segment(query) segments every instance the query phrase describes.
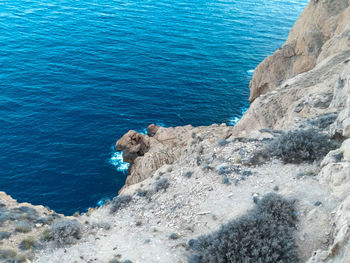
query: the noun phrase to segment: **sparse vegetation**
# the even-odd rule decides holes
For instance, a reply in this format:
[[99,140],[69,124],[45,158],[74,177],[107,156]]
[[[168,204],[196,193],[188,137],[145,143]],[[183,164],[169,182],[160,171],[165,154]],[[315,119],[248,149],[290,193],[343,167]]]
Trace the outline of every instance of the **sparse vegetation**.
[[194,232],[194,226],[187,226],[185,229],[189,231]]
[[18,207],[11,209],[11,216],[13,220],[19,219],[26,220],[36,220],[38,216],[38,215],[37,211],[33,208],[25,206],[21,206],[19,207]]
[[186,177],[191,178],[193,173],[191,171],[187,171],[185,174]]
[[315,126],[321,129],[324,129],[330,126],[336,119],[338,115],[337,113],[329,113],[331,114],[327,114],[320,116],[319,116],[313,119],[308,120],[308,123],[313,126]]
[[219,175],[222,175],[231,173],[231,172],[230,168],[223,164],[220,165],[216,168]]
[[162,178],[158,179],[155,183],[155,192],[157,192],[161,190],[165,190],[164,191],[170,186],[169,180],[166,178]]
[[222,179],[222,183],[227,185],[231,185],[231,184],[230,180],[226,177],[224,176]]
[[35,247],[35,241],[33,237],[29,237],[25,239],[19,244],[19,248],[22,250],[27,250],[31,249]]
[[124,195],[120,196],[114,197],[111,203],[110,213],[114,213],[118,211],[118,210],[127,206],[128,204],[132,199],[133,198],[129,195]]
[[292,163],[311,162],[319,159],[323,157],[330,151],[338,147],[338,143],[325,134],[324,134],[312,129],[306,130],[296,130],[283,133],[267,144],[261,152],[259,152],[255,158],[268,157],[277,157],[281,159],[286,163]]
[[251,176],[252,174],[252,172],[248,170],[245,170],[241,172],[241,175],[244,177]]
[[0,234],[0,240],[9,238],[11,236],[11,232],[1,231]]
[[51,233],[49,229],[45,229],[42,233],[41,238],[41,240],[45,241],[49,241],[51,238]]
[[188,258],[188,263],[203,263],[202,258],[198,255],[194,254],[196,255],[190,255]]
[[9,214],[4,211],[3,212],[0,208],[0,226],[4,225],[2,224],[5,223],[8,219],[9,221]]
[[15,232],[23,233],[27,233],[31,231],[31,227],[30,224],[24,221],[19,221],[18,223],[17,221],[15,228]]
[[10,259],[16,257],[17,253],[15,250],[9,249],[0,249],[0,259]]
[[233,162],[235,163],[240,164],[242,163],[242,159],[239,155],[238,157],[234,158]]
[[322,204],[322,202],[321,201],[317,201],[312,205],[317,206],[323,205]]
[[169,235],[169,239],[175,240],[179,238],[179,235],[177,233],[173,233]]
[[76,220],[58,219],[60,220],[58,220],[52,224],[50,231],[51,239],[59,246],[63,246],[67,244],[72,244],[74,243],[81,238],[82,234],[82,225]]
[[148,191],[146,190],[138,189],[137,191],[137,195],[141,197],[146,197],[148,193]]
[[14,262],[18,263],[25,262],[27,261],[27,257],[25,255],[21,254],[20,254],[16,256],[14,260]]
[[312,170],[309,170],[305,172],[305,176],[315,176],[318,174],[316,172]]
[[196,253],[188,258],[188,263],[235,262],[255,263],[258,262],[270,263],[281,262],[297,262],[298,258],[295,241],[293,235],[297,219],[293,201],[285,199],[276,194],[268,194],[258,201],[256,206],[245,215],[224,225],[217,231],[211,234],[201,236],[196,240],[190,240],[188,244]]

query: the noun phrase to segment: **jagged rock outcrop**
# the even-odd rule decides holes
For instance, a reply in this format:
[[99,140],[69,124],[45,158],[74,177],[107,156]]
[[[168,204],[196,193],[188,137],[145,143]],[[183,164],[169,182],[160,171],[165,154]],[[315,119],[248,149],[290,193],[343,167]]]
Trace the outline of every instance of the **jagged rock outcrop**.
[[[334,119],[344,107],[345,103],[344,98],[344,87],[348,86],[349,78],[347,73],[350,66],[350,49],[337,54],[320,62],[314,69],[287,80],[275,90],[260,96],[251,104],[248,110],[234,128],[234,136],[246,136],[253,135],[257,130],[265,128],[276,129],[289,129],[301,122],[314,118],[325,118],[328,116]],[[346,112],[340,113],[345,119]]]
[[147,178],[155,171],[165,164],[171,164],[181,156],[189,148],[195,148],[196,142],[208,137],[217,141],[229,137],[231,134],[232,127],[213,125],[209,127],[194,127],[190,125],[179,127],[171,127],[167,128],[161,127],[151,124],[147,129],[149,133],[147,135],[138,133],[135,131],[131,130],[118,140],[115,147],[118,151],[122,150],[124,161],[128,162],[131,164],[126,182],[124,187],[140,182]]
[[293,27],[285,44],[272,55],[268,57],[255,69],[253,77],[250,83],[250,96],[249,100],[252,102],[262,94],[274,90],[286,80],[304,72],[311,70],[321,61],[340,52],[350,49],[350,9],[348,0],[312,0],[305,9]]
[[347,67],[339,77],[336,83],[335,83],[333,99],[331,106],[336,107],[343,107],[343,111],[340,111],[339,115],[335,123],[331,127],[331,132],[333,136],[340,135],[338,136],[350,137],[350,60]]
[[[321,165],[323,167],[319,175],[320,182],[327,186],[340,201],[340,205],[332,212],[333,215],[331,223],[334,227],[334,234],[333,241],[326,250],[318,249],[313,255],[307,263],[315,263],[350,262],[350,199],[349,195],[350,189],[350,136],[349,131],[350,109],[350,62],[339,77],[334,88],[334,94],[331,106],[343,105],[343,109],[334,123],[330,126],[330,131],[333,136],[342,136],[347,138],[338,150],[330,152]],[[335,158],[328,158],[333,155],[339,157]]]
[[118,140],[114,148],[118,151],[123,151],[123,157],[124,161],[133,164],[136,158],[140,156],[143,156],[149,151],[151,142],[150,141],[150,137],[146,135],[142,134],[139,133],[133,130],[131,130],[125,134],[122,138]]

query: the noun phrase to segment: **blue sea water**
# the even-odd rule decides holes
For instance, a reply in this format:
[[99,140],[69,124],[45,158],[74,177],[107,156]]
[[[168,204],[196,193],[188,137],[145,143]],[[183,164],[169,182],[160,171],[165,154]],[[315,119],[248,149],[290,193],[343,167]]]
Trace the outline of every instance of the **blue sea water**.
[[1,0],[0,8],[0,190],[5,191],[20,201],[46,205],[59,212],[70,214],[76,211],[84,211],[101,200],[113,197],[124,183],[126,176],[114,166],[121,161],[113,150],[114,142],[130,129],[143,130],[149,123],[161,123],[166,126],[191,124],[195,126],[222,122],[234,124],[248,105],[249,90],[248,85],[253,70],[264,57],[270,54],[284,42],[292,25],[308,2],[307,0],[208,0],[181,1],[163,0]]

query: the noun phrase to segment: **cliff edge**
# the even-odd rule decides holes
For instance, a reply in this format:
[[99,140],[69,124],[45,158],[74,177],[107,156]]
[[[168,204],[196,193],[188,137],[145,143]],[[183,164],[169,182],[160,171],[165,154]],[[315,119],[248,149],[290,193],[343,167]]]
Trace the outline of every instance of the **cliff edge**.
[[[106,263],[129,262],[190,263],[219,262],[298,262],[319,263],[350,262],[350,27],[350,9],[348,0],[312,0],[293,27],[285,44],[256,68],[250,86],[252,103],[242,119],[232,128],[224,124],[205,127],[184,126],[167,128],[149,125],[147,135],[130,131],[116,142],[116,149],[124,151],[124,159],[131,164],[126,184],[117,196],[100,208],[91,208],[88,212],[69,219],[54,218],[47,227],[46,240],[40,242],[40,246],[17,247],[23,236],[14,233],[11,238],[4,236],[1,240],[1,246],[32,253],[34,262],[101,262]],[[0,195],[0,211],[17,211],[15,207],[23,205],[13,201],[10,206],[4,200],[6,195]],[[14,255],[0,248],[0,260],[7,262],[18,262]],[[14,222],[8,217],[0,227],[0,233],[13,231]]]

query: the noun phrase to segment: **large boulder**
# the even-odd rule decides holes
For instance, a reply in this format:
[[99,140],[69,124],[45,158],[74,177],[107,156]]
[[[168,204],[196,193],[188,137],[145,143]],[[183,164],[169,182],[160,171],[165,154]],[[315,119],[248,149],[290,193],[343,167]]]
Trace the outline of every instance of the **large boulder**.
[[115,149],[118,151],[123,151],[123,155],[124,161],[133,164],[135,159],[140,156],[143,156],[149,150],[150,146],[150,140],[149,136],[142,134],[139,133],[133,130],[130,130],[120,139],[116,142]]

